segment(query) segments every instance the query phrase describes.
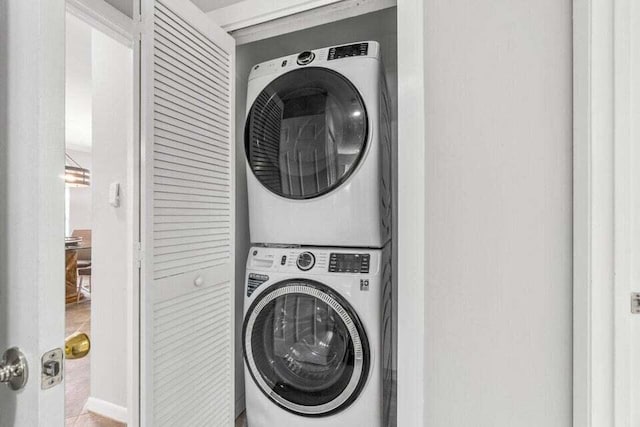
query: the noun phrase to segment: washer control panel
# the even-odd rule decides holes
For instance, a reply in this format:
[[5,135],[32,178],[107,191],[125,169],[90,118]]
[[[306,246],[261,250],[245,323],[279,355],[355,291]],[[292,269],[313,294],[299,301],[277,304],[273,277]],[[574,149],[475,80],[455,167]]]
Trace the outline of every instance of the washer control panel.
[[314,266],[315,262],[315,256],[310,252],[303,252],[299,254],[299,255],[296,262],[298,268],[303,271],[307,271],[309,270]]
[[344,273],[369,273],[370,263],[370,254],[354,253],[330,253],[329,272]]
[[247,279],[251,279],[249,283],[254,286],[268,279],[267,275],[285,273],[292,274],[301,273],[318,275],[335,273],[348,274],[378,274],[380,267],[380,250],[373,249],[339,248],[295,247],[251,247],[247,261]]

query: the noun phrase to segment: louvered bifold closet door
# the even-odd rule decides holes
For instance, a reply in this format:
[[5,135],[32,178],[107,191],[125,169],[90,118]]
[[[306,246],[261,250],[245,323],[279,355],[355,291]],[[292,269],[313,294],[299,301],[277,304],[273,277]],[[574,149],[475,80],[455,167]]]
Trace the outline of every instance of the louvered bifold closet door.
[[141,5],[140,86],[142,169],[142,201],[141,370],[141,424],[145,426],[231,426],[234,413],[233,311],[234,307],[234,155],[233,144],[234,68],[235,44],[232,38],[219,28],[187,0],[143,0]]

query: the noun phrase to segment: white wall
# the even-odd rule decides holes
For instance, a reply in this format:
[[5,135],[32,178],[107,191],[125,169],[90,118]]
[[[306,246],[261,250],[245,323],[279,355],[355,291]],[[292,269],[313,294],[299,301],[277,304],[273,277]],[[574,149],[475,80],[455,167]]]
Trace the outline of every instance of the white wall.
[[[89,409],[100,412],[103,401],[116,406],[116,413],[122,414],[127,404],[127,288],[129,260],[127,226],[128,212],[131,208],[128,196],[130,189],[127,182],[128,147],[133,143],[132,127],[133,111],[133,74],[131,49],[110,38],[95,29],[92,34],[93,114],[92,128],[93,142],[92,186],[93,190],[92,317],[91,386]],[[110,206],[108,198],[109,185],[113,182],[119,182],[121,186],[120,208]]]
[[92,27],[72,14],[67,12],[65,22],[66,26],[65,31],[65,144],[67,149],[89,152],[91,148],[92,93],[91,37]]
[[[91,27],[79,18],[67,13],[65,19],[65,151],[83,167],[91,170],[91,149],[92,91],[91,36]],[[74,229],[91,229],[91,188],[66,188],[66,215],[65,234],[69,236]],[[75,165],[67,159],[66,164]]]
[[426,154],[427,188],[425,322],[425,423],[428,427],[570,427],[572,422],[572,53],[571,0],[526,0],[436,1],[425,2]]
[[356,41],[373,40],[380,42],[390,96],[394,104],[397,99],[396,20],[395,8],[389,8],[381,11],[303,30],[268,39],[238,46],[236,60],[236,174],[237,190],[236,213],[236,333],[236,389],[237,409],[244,408],[243,362],[241,336],[243,320],[242,312],[245,284],[245,265],[249,247],[249,234],[246,177],[246,161],[244,145],[244,129],[246,110],[246,92],[249,73],[254,64],[301,51]]
[[[73,230],[80,229],[92,229],[92,187],[66,187],[66,194],[67,203],[66,214],[66,235],[70,235]],[[78,151],[66,149],[66,153],[69,155],[83,167],[89,169],[92,173],[92,156],[91,152]],[[68,166],[74,164],[67,159]]]

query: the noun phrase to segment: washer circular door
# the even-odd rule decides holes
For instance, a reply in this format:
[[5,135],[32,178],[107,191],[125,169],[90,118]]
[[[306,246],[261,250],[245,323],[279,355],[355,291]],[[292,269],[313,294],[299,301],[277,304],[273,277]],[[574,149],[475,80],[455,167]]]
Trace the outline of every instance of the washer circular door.
[[357,398],[367,379],[370,360],[368,341],[358,317],[346,301],[326,286],[309,279],[292,279],[275,284],[257,297],[246,314],[243,329],[243,344],[245,361],[253,379],[265,395],[282,408],[302,416],[324,416],[345,409]]
[[256,98],[248,115],[245,128],[245,149],[249,165],[255,177],[269,190],[277,195],[291,199],[309,199],[323,195],[340,186],[355,170],[365,151],[368,129],[367,113],[361,96],[353,84],[342,75],[329,69],[316,67],[306,67],[283,74],[270,83]]

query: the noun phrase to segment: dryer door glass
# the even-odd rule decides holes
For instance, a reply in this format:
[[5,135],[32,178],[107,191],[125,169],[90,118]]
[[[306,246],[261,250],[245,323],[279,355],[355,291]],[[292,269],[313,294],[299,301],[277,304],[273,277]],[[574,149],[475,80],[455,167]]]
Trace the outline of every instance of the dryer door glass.
[[267,189],[281,196],[293,199],[308,199],[322,195],[341,185],[355,169],[364,152],[367,138],[367,115],[362,98],[353,84],[340,74],[329,69],[309,67],[292,71],[277,78],[260,93],[254,102],[247,118],[245,130],[245,148],[248,161],[255,176]]
[[245,360],[253,378],[266,396],[285,409],[301,415],[312,416],[326,415],[346,408],[358,395],[367,378],[369,366],[369,351],[367,339],[357,317],[347,302],[324,285],[314,281],[301,279],[282,282],[257,297],[249,310],[244,325],[244,340]]

